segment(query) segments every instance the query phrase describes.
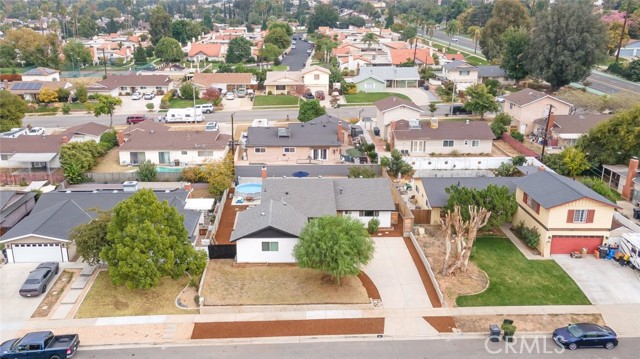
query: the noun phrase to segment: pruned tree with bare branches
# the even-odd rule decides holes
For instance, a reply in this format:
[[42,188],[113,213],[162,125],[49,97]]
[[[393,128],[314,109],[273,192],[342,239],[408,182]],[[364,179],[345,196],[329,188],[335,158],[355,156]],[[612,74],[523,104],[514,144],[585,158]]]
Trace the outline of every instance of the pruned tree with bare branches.
[[[449,211],[444,216],[441,223],[442,227],[445,231],[445,260],[443,265],[442,274],[446,276],[453,274],[457,271],[466,272],[467,270],[471,251],[479,229],[487,224],[491,213],[487,209],[475,206],[469,206],[469,220],[465,221],[460,212],[460,206],[455,205],[453,212]],[[455,250],[452,260],[452,250]]]

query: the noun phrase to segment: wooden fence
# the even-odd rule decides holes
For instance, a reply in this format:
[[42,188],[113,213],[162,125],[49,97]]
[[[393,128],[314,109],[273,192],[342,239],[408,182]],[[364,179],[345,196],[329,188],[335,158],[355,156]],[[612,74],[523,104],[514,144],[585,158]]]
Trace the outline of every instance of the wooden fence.
[[398,189],[395,186],[393,181],[389,177],[386,171],[382,169],[382,177],[389,179],[390,191],[392,195],[394,203],[397,207],[403,221],[402,226],[404,236],[408,236],[413,229],[414,221],[414,216],[413,214],[401,196]]
[[540,155],[526,146],[522,143],[515,139],[508,133],[504,133],[501,137],[501,139],[512,147],[521,154],[527,157],[533,157],[539,160]]
[[[97,183],[121,183],[127,181],[138,181],[138,177],[137,172],[120,172],[98,173],[91,172],[86,175]],[[182,172],[158,172],[156,182],[177,182],[181,180],[182,176]]]
[[208,246],[209,259],[232,259],[236,257],[236,245],[215,245],[213,244]]
[[12,174],[0,173],[0,184],[7,185],[12,185],[12,186],[24,184],[28,184],[34,181],[48,181],[52,184],[58,184],[64,182],[64,176],[60,174],[44,173],[39,172],[37,173],[30,173]]
[[429,209],[415,209],[411,211],[414,216],[414,224],[431,224],[431,210]]

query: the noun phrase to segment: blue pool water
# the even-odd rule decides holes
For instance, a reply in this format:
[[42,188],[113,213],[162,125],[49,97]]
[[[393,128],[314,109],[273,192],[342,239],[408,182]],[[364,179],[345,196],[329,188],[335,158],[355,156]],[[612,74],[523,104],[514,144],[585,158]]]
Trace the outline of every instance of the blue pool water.
[[256,194],[261,192],[261,184],[259,183],[244,183],[246,184],[241,184],[236,187],[236,194]]
[[156,171],[160,173],[169,172],[182,172],[182,168],[180,167],[169,167],[157,166],[156,169]]

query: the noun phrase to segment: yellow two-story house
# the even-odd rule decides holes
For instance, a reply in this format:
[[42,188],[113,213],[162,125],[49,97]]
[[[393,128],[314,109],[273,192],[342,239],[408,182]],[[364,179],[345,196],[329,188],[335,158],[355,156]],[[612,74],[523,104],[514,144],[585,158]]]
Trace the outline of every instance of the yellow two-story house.
[[516,198],[518,205],[518,209],[512,220],[514,226],[523,221],[526,227],[535,227],[540,234],[540,240],[537,248],[544,257],[548,257],[553,254],[566,254],[586,248],[591,254],[599,245],[607,242],[611,229],[613,214],[617,205],[595,192],[576,180],[564,177],[550,171],[543,170],[517,180]]

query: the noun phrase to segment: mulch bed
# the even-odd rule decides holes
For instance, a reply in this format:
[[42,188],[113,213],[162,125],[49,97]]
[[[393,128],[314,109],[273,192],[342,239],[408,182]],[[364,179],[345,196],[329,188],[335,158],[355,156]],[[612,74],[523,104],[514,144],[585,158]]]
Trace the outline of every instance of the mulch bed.
[[269,337],[296,336],[339,335],[380,334],[384,334],[384,318],[358,318],[354,319],[332,319],[264,321],[230,322],[195,323],[191,339],[215,339]]
[[[215,243],[218,244],[236,245],[230,242],[230,238],[235,222],[237,212],[244,210],[249,206],[232,206],[233,198],[227,198],[222,212],[220,222],[216,233],[215,234]],[[235,192],[235,188],[230,188],[228,192],[227,196],[231,196]]]
[[453,332],[453,329],[457,327],[454,318],[449,316],[437,316],[433,317],[423,317],[430,325],[440,333],[449,333]]
[[358,277],[362,283],[362,285],[365,287],[368,297],[375,300],[379,300],[382,298],[381,297],[377,288],[373,282],[364,272],[360,272],[359,276]]
[[403,237],[406,246],[410,253],[413,260],[414,264],[418,271],[428,296],[431,303],[434,308],[439,308],[443,306],[438,296],[434,285],[431,280],[425,267],[421,260],[417,251],[409,237]]

